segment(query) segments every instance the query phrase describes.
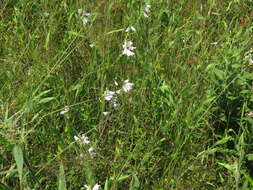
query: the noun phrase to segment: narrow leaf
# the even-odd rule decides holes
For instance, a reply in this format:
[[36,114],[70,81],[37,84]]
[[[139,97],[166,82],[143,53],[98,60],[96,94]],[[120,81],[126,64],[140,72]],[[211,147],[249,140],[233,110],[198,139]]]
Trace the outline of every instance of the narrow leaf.
[[234,172],[236,168],[234,167],[236,166],[224,163],[220,163],[220,161],[218,164],[224,167],[230,171]]
[[56,98],[52,97],[46,97],[48,98],[44,98],[39,101],[39,104],[43,104],[51,101]]
[[46,50],[48,50],[50,38],[50,33],[51,35],[50,31],[49,31],[46,36],[46,40],[45,45]]
[[107,179],[104,186],[104,190],[109,190],[109,180]]
[[126,179],[131,175],[123,175],[119,177],[118,180],[119,181],[121,181]]
[[59,177],[59,183],[58,190],[67,190],[65,176],[63,165],[62,162],[60,166]]
[[134,174],[132,178],[130,189],[131,190],[138,190],[140,186],[140,183],[138,178],[137,175]]
[[216,142],[214,146],[225,144],[229,141],[233,140],[234,139],[230,136],[228,136]]
[[39,98],[45,95],[52,90],[50,89],[51,90],[46,90],[42,92],[38,95],[35,97],[33,98],[36,99],[41,99]]
[[23,158],[23,154],[22,150],[19,146],[15,146],[13,149],[13,152],[14,158],[16,162],[19,175],[20,183],[22,180],[23,164],[24,163]]

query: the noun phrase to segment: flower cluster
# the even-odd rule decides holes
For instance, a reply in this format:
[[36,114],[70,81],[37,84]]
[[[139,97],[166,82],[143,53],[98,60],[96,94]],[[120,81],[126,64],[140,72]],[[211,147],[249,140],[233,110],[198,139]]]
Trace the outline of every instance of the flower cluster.
[[[74,136],[75,141],[76,141],[84,145],[89,145],[90,143],[90,141],[88,137],[84,134],[83,133],[80,137],[76,136]],[[96,154],[94,151],[93,147],[90,147],[88,150],[88,152],[91,158],[94,158]],[[82,157],[83,157],[83,154],[79,155]]]
[[94,158],[96,155],[95,151],[94,153],[94,148],[92,147],[91,146],[88,150],[88,152],[91,158]]
[[123,53],[121,54],[129,56],[133,56],[134,54],[133,50],[137,48],[133,46],[133,42],[131,41],[125,41],[123,45],[122,44],[123,48]]
[[[123,45],[121,46],[123,46],[123,50],[122,54],[128,56],[128,57],[133,56],[135,55],[134,51],[132,51],[136,49],[137,48],[133,46],[133,42],[131,41],[125,41]],[[150,4],[146,4],[146,5],[143,12],[144,17],[148,18],[149,17],[148,13],[150,12],[151,6]],[[125,31],[126,32],[131,32],[129,31],[136,32],[136,30],[133,26],[129,26]]]
[[125,80],[123,86],[122,85],[122,90],[125,92],[129,92],[131,89],[132,91],[132,89],[134,85],[134,84],[129,82],[129,80]]
[[74,136],[75,141],[78,141],[82,144],[86,145],[90,144],[89,138],[84,134],[79,137],[77,136]]
[[[110,102],[115,109],[119,108],[120,104],[118,102],[117,98],[117,94],[119,94],[123,92],[127,93],[128,92],[133,89],[134,84],[129,82],[129,80],[125,80],[123,83],[122,88],[118,90],[114,91],[106,90],[104,93],[104,98],[105,100]],[[108,115],[110,113],[106,112],[103,112],[104,115]],[[115,80],[115,85],[118,86],[118,84]]]
[[78,13],[81,17],[82,21],[84,25],[88,23],[89,22],[89,18],[91,15],[92,14],[88,13],[81,9],[78,9]]
[[[128,56],[128,57],[133,56],[135,55],[133,51],[134,50],[137,48],[133,46],[133,42],[131,41],[125,41],[123,45],[121,46],[123,46],[123,50],[122,54]],[[151,6],[150,4],[146,4],[144,9],[143,12],[144,17],[148,18],[150,16],[148,15],[150,12]],[[136,30],[133,26],[129,26],[125,31],[126,32],[128,32],[133,31],[131,32],[136,32]]]
[[106,101],[111,101],[113,98],[116,92],[114,91],[106,90],[104,94],[104,97]]
[[117,98],[115,95],[116,95],[116,92],[114,91],[107,90],[104,92],[104,96],[105,100],[111,102],[111,103],[115,109],[119,108],[120,104],[118,103]]
[[[123,84],[122,84],[121,88],[117,87],[120,85],[115,81],[114,80],[115,87],[116,85],[117,90],[113,91],[106,89],[104,93],[104,97],[105,101],[107,101],[111,104],[113,108],[117,109],[121,106],[118,99],[118,95],[125,93],[127,93],[133,89],[134,85],[133,83],[129,82],[129,80],[124,80]],[[92,146],[90,146],[90,141],[88,137],[84,134],[80,136],[74,136],[75,141],[85,146],[86,146],[87,155],[88,153],[92,159],[93,158],[97,155],[96,154]],[[126,37],[124,42],[122,45],[123,49],[122,54],[127,56],[130,57],[135,55],[134,49],[135,50],[136,48],[133,43],[133,42]],[[82,9],[78,9],[78,13],[84,25],[86,25],[90,20],[91,14],[86,12]],[[144,9],[143,12],[144,17],[148,19],[151,7],[151,5],[150,4],[146,4]],[[98,190],[100,189],[100,185],[98,184],[93,185],[85,185],[86,190]],[[126,28],[125,32],[128,33],[132,32],[136,34],[136,30],[135,27],[130,25]],[[68,107],[66,107],[60,114],[64,114],[69,111]],[[104,115],[105,116],[106,116],[111,113],[107,111],[101,113]],[[89,46],[91,48],[95,47],[93,43],[92,42]],[[79,156],[83,157],[83,153]]]

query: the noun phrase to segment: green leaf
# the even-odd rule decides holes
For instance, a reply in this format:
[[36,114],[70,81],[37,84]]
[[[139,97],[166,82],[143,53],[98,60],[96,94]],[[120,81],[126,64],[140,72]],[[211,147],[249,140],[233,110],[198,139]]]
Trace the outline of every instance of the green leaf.
[[51,35],[50,31],[50,29],[46,36],[46,40],[45,45],[46,50],[48,50],[50,38],[50,33]]
[[134,174],[132,179],[131,184],[130,190],[138,190],[140,187],[140,183],[138,178],[136,174]]
[[65,176],[63,165],[62,162],[60,166],[59,177],[59,183],[58,190],[67,190]]
[[35,97],[33,98],[35,99],[39,99],[43,96],[50,92],[52,90],[50,89],[51,90],[46,90],[42,92],[38,95]]
[[67,31],[68,34],[71,35],[79,37],[83,37],[82,38],[86,36],[80,34],[79,32],[73,31]]
[[109,180],[107,179],[104,186],[104,190],[109,190]]
[[20,183],[22,180],[23,164],[24,163],[23,158],[23,154],[22,150],[19,146],[15,146],[13,149],[13,152],[14,158],[16,162],[19,175]]
[[168,85],[164,83],[160,88],[160,89],[163,93],[168,92],[169,92],[170,89]]
[[119,181],[121,181],[126,179],[131,175],[123,175],[119,177],[118,180]]
[[233,68],[237,69],[241,67],[241,65],[239,64],[233,64],[232,67]]
[[215,74],[218,78],[218,79],[223,80],[225,79],[225,74],[222,70],[214,68],[213,70]]
[[244,72],[246,73],[242,73],[244,74],[240,77],[246,79],[253,80],[253,74],[248,72]]
[[214,101],[216,97],[214,96],[210,97],[209,97],[202,103],[205,105],[209,105]]
[[247,160],[249,161],[253,161],[253,154],[247,154]]
[[49,97],[41,99],[38,103],[41,104],[43,104],[51,101],[56,98],[53,97]]
[[198,157],[206,155],[213,154],[218,151],[218,148],[211,148],[213,149],[209,149],[201,152],[196,156]]
[[243,90],[239,92],[241,93],[239,94],[249,94],[253,91],[251,90]]
[[123,31],[125,29],[116,29],[118,30],[113,30],[105,34],[107,35],[119,32]]
[[230,136],[228,136],[218,141],[214,144],[214,146],[221,145],[227,143],[227,142],[232,140],[234,139]]
[[213,70],[215,68],[216,64],[211,64],[207,65],[207,66],[205,70],[207,72]]
[[227,163],[221,163],[219,162],[218,164],[224,167],[230,171],[233,172],[235,171],[235,165],[225,164]]

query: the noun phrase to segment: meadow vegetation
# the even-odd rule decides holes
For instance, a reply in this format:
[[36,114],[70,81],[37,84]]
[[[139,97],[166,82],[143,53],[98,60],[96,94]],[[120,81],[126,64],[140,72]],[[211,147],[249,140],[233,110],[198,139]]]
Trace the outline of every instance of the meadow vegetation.
[[253,91],[252,87],[253,77],[252,37],[253,27],[253,4],[251,0],[146,0],[64,0],[58,1],[42,0],[38,1],[24,0],[0,0],[0,7],[0,190],[67,190],[129,190],[237,190],[253,190]]

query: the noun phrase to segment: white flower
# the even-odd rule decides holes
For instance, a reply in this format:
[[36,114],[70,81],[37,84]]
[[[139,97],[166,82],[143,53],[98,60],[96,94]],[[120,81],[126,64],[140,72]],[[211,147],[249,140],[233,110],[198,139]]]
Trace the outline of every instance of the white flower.
[[129,56],[133,56],[135,54],[133,52],[128,49],[124,49],[123,52],[123,54]]
[[148,14],[150,11],[151,5],[150,4],[146,4],[145,9],[144,7],[144,12],[143,13],[144,17],[148,18],[149,17]]
[[103,115],[106,116],[110,114],[110,112],[102,112]]
[[82,9],[78,9],[78,13],[79,15],[83,14],[83,10]]
[[248,60],[249,64],[249,65],[253,65],[252,55],[250,54],[244,57]]
[[115,87],[116,86],[118,86],[118,82],[114,80]]
[[60,114],[63,115],[69,111],[69,108],[67,107],[65,108],[63,108],[65,109],[61,111]]
[[99,190],[100,186],[101,185],[95,184],[92,190]]
[[251,59],[253,57],[251,56],[253,55],[249,54],[244,57],[247,59]]
[[123,54],[129,56],[133,56],[135,54],[133,52],[128,49],[124,49],[123,52]]
[[[104,96],[105,100],[110,101],[114,108],[117,109],[120,105],[117,101],[117,97],[115,97],[115,93],[117,93],[114,91],[106,90],[104,94]],[[116,92],[118,93],[118,91]]]
[[82,9],[78,9],[78,13],[81,17],[82,21],[84,25],[88,23],[89,22],[89,18],[91,15],[91,13],[87,13]]
[[123,48],[123,55],[132,56],[134,55],[134,51],[133,53],[132,51],[137,48],[133,46],[133,42],[129,41],[125,41],[123,45],[122,44]]
[[87,145],[85,144],[90,144],[89,138],[84,134],[82,135],[81,136],[81,137],[74,136],[74,138],[76,141],[80,141],[82,144]]
[[122,90],[123,89],[120,89],[115,92],[118,94],[120,94]]
[[133,42],[131,41],[125,41],[123,45],[122,45],[124,49],[127,49],[132,50],[137,49],[133,46]]
[[143,13],[144,17],[148,18],[149,17],[145,12]]
[[92,189],[91,186],[87,185],[85,185],[86,190],[99,190],[100,189],[100,185],[96,184],[95,184]]
[[219,42],[213,42],[210,44],[216,46],[218,43]]
[[79,139],[79,137],[75,136],[74,137],[75,141],[78,141]]
[[123,85],[122,90],[125,92],[130,92],[128,91],[132,90],[132,89],[134,85],[134,84],[129,82],[129,80],[125,80]]
[[88,149],[88,153],[89,153],[91,158],[95,158],[93,157],[97,154],[93,151],[95,150],[91,147]]
[[45,12],[43,13],[45,17],[48,17],[49,15],[49,13],[47,12]]
[[144,9],[145,12],[148,13],[150,12],[151,6],[150,4],[146,4],[145,8]]
[[89,46],[91,48],[93,48],[95,46],[92,42]]
[[83,16],[82,21],[84,25],[88,23],[89,19],[88,21],[88,17],[84,17]]
[[110,101],[113,97],[115,94],[115,92],[114,91],[106,90],[104,94],[104,96],[105,100]]
[[89,13],[83,12],[83,16],[90,17],[91,15],[91,13]]
[[116,109],[117,109],[121,106],[120,105],[117,100],[116,98],[113,98],[111,102],[113,107]]
[[132,26],[130,26],[124,31],[127,32],[131,31],[136,32],[136,29]]
[[81,136],[81,140],[83,144],[90,144],[89,138],[84,134]]

